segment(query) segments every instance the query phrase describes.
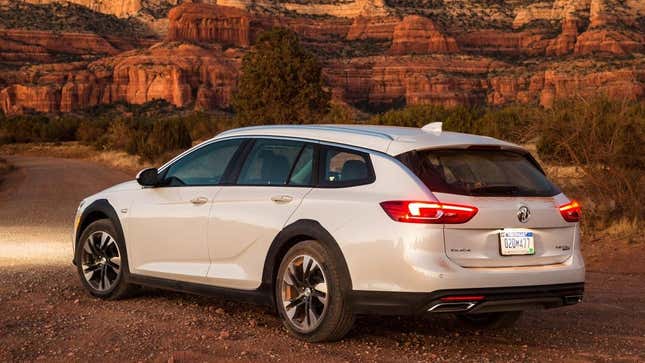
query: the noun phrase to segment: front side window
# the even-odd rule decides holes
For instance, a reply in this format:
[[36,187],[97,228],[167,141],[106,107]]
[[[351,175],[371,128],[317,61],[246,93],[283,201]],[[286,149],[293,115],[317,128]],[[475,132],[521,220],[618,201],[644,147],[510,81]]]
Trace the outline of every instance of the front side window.
[[[241,169],[237,184],[240,185],[286,185],[292,170],[305,146],[304,142],[288,140],[270,139],[258,139],[253,146]],[[305,173],[295,175],[296,178],[306,179]],[[300,169],[306,167],[301,165]]]
[[366,184],[374,180],[368,155],[364,153],[356,151],[338,148],[328,147],[324,147],[321,151],[321,182],[322,186],[348,186]]
[[198,149],[186,155],[177,161],[168,168],[164,176],[164,186],[201,186],[218,185],[222,178],[230,161],[243,141],[242,139],[232,139],[212,143]]
[[421,179],[431,191],[446,193],[477,196],[552,196],[558,194],[559,190],[552,184],[537,166],[526,156],[517,152],[502,150],[470,149],[438,149],[412,151],[396,157]]

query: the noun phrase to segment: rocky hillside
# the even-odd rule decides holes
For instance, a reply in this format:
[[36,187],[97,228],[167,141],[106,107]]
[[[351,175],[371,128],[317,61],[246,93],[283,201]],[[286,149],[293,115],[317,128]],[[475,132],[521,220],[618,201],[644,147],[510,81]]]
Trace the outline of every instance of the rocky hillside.
[[[481,0],[216,0],[199,3],[185,3],[167,10],[179,0],[144,0],[114,1],[74,0],[78,5],[63,5],[93,12],[97,19],[108,19],[100,26],[79,21],[38,22],[21,17],[8,22],[10,10],[0,6],[0,108],[6,113],[74,111],[99,104],[119,101],[141,103],[160,98],[180,107],[203,109],[226,108],[234,91],[241,59],[259,33],[277,25],[297,31],[303,43],[319,56],[324,65],[324,75],[336,101],[369,110],[383,109],[407,104],[436,103],[442,105],[528,103],[550,106],[558,99],[604,95],[618,99],[642,100],[645,92],[645,3],[641,0],[521,0],[503,1]],[[61,5],[32,5],[25,14],[55,13]],[[39,3],[51,2],[46,0],[32,0]]]

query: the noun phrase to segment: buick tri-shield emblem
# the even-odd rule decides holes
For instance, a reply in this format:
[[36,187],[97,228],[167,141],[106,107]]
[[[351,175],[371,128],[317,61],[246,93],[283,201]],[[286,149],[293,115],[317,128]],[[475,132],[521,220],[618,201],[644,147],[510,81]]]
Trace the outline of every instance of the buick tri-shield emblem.
[[521,206],[518,211],[517,213],[517,217],[520,222],[522,223],[526,223],[530,217],[530,212],[529,208],[525,206]]

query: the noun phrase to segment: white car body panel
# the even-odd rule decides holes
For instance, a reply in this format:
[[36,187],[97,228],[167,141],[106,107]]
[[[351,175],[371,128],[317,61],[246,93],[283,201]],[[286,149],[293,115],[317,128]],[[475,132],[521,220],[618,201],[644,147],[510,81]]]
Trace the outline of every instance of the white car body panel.
[[[208,242],[211,264],[207,277],[207,281],[218,286],[242,289],[254,289],[260,285],[266,255],[275,236],[282,230],[290,216],[298,207],[311,188],[305,187],[271,186],[227,186],[215,197],[208,224]],[[291,201],[275,202],[271,198],[289,196]]]
[[[205,143],[236,137],[286,137],[342,145],[369,151],[376,178],[372,184],[343,188],[252,186],[230,186],[159,188],[143,188],[134,181],[118,185],[86,199],[78,215],[94,200],[107,199],[117,212],[125,235],[131,273],[229,288],[252,290],[260,286],[266,256],[275,237],[285,226],[302,219],[315,220],[327,230],[338,243],[347,264],[354,290],[398,292],[430,292],[441,289],[559,284],[584,281],[585,271],[580,248],[578,224],[564,221],[556,208],[570,200],[562,194],[548,198],[479,198],[431,192],[417,177],[392,156],[411,150],[450,146],[495,145],[508,149],[521,150],[520,146],[487,137],[446,132],[432,133],[410,128],[363,126],[267,126],[238,129],[225,132]],[[474,205],[481,211],[470,221],[461,225],[417,224],[394,222],[378,204],[387,200],[412,200],[437,201]],[[537,228],[536,246],[540,252],[534,256],[512,256],[504,264],[493,252],[497,228]],[[526,204],[534,213],[529,223],[522,224],[509,216],[519,204]],[[271,196],[291,195],[290,203],[275,203]],[[208,198],[208,203],[194,205],[189,200],[202,196]],[[568,251],[556,251],[556,244],[570,246]],[[460,241],[488,246],[461,246]],[[451,249],[471,248],[469,253],[456,252]],[[203,145],[199,145],[174,159],[178,159]]]

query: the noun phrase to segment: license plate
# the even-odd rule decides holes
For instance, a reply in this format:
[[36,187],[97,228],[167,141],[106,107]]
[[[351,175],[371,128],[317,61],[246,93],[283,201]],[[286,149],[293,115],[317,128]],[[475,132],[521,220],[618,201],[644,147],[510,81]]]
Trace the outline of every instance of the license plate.
[[532,231],[513,229],[505,229],[500,232],[500,249],[501,255],[532,255],[535,253],[534,242],[534,235]]

